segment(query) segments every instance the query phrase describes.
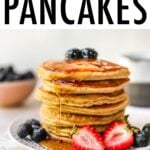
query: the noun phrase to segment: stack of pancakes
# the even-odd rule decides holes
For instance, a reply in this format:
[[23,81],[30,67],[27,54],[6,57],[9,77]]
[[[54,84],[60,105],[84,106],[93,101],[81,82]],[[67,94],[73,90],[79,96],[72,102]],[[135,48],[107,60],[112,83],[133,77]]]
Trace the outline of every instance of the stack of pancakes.
[[128,82],[129,73],[128,69],[119,65],[103,60],[74,60],[72,61],[45,61],[42,65],[38,67],[38,73],[43,82],[43,86],[38,89],[36,93],[36,98],[43,102],[40,111],[40,117],[42,125],[53,138],[58,139],[65,141],[71,141],[71,136],[75,131],[78,128],[85,125],[91,125],[95,127],[99,132],[103,132],[108,125],[113,121],[118,120],[124,120],[124,110],[128,103],[128,97],[124,90],[124,88]]

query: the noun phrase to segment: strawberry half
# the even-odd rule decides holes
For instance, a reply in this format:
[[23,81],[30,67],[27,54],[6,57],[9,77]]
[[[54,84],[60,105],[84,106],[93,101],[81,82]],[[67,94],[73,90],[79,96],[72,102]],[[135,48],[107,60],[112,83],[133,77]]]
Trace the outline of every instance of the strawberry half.
[[81,128],[76,132],[77,133],[73,135],[72,143],[73,147],[73,150],[104,150],[104,144],[101,136],[95,128],[91,126],[85,126]]
[[129,130],[126,123],[122,122],[114,122],[110,124],[105,131],[103,135],[104,141],[105,146],[107,150],[125,150],[132,146],[134,141],[133,133]]

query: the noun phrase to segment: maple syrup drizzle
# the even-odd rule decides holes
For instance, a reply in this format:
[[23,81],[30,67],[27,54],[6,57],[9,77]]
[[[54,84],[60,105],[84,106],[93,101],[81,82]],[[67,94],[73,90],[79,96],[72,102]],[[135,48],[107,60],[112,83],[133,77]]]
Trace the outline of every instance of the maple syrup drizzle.
[[[56,134],[59,135],[61,135],[59,133],[59,129],[57,127],[60,127],[61,117],[62,110],[61,109],[62,104],[61,103],[60,94],[58,92],[54,93],[56,94],[59,100],[58,108],[59,106],[58,111],[58,116],[59,114],[58,119],[57,123],[56,121]],[[54,90],[56,91],[58,90]],[[54,81],[53,80],[53,82],[54,82]]]
[[[59,99],[59,122],[58,126],[60,126],[61,116],[62,110],[61,109],[61,105],[62,107],[61,102],[60,96],[61,95],[57,94]],[[58,135],[59,135],[59,134],[58,133]]]
[[123,78],[125,79],[118,79],[104,80],[95,82],[91,81],[86,81],[68,80],[70,81],[66,80],[55,80],[55,84],[59,85],[60,84],[70,85],[78,87],[84,87],[82,86],[87,87],[103,87],[116,86],[121,84],[125,82],[127,82],[130,80],[127,78]]

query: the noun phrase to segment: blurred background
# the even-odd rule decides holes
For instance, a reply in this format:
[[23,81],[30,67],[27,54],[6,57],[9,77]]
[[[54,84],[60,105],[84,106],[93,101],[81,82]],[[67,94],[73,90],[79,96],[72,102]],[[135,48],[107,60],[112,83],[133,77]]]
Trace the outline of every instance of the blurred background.
[[[150,104],[150,96],[149,89],[150,91],[150,37],[150,30],[88,30],[73,30],[69,29],[65,30],[7,30],[2,29],[4,30],[0,30],[0,65],[13,65],[16,69],[20,71],[29,69],[35,71],[38,65],[44,61],[49,59],[53,60],[64,59],[64,55],[66,51],[71,48],[81,48],[90,47],[94,48],[98,51],[100,59],[106,59],[129,67],[131,74],[130,79],[131,77],[130,87],[128,91],[131,98],[134,101],[133,104],[146,106]],[[122,56],[126,53],[126,57]]]
[[0,64],[13,64],[19,69],[30,68],[35,69],[43,60],[52,59],[63,59],[65,51],[71,48],[76,47],[81,48],[88,47],[92,47],[96,49],[99,53],[99,58],[103,58],[111,60],[115,62],[119,60],[121,55],[125,53],[132,52],[139,52],[146,53],[150,52],[150,30],[6,30],[2,29],[4,30],[0,30]]

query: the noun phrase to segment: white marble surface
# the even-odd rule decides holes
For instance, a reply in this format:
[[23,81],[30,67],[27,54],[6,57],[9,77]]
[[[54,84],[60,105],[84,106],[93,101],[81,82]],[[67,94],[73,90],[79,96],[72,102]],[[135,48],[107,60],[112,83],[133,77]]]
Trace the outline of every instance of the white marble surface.
[[[0,111],[0,139],[7,137],[9,141],[9,139],[7,135],[6,137],[8,127],[11,122],[17,117],[28,114],[34,114],[38,113],[39,107],[40,107],[40,103],[34,100],[30,100],[23,106],[18,108],[4,109],[1,108]],[[135,126],[142,127],[145,123],[150,122],[150,107],[148,108],[142,108],[138,107],[128,106],[126,110],[126,114],[129,114],[130,116],[129,118],[131,123]],[[0,142],[0,150],[7,150],[1,148],[1,143],[3,142]],[[20,148],[18,149],[17,147],[18,150],[22,149]],[[6,142],[9,143],[10,141]]]
[[138,107],[128,106],[126,110],[126,114],[129,114],[130,118],[129,116],[129,119],[131,123],[132,124],[136,126],[141,127],[146,123],[150,123],[150,107],[145,108],[143,107]]
[[31,99],[27,101],[27,103],[20,107],[16,108],[9,108],[5,109],[7,108],[3,109],[5,108],[0,108],[0,133],[1,135],[6,134],[9,124],[17,117],[27,114],[31,114],[38,113],[39,107],[40,107],[40,103],[33,99]]

